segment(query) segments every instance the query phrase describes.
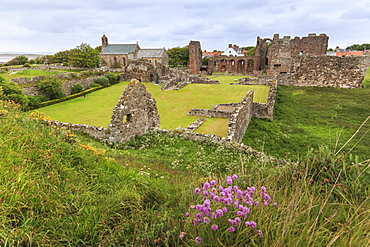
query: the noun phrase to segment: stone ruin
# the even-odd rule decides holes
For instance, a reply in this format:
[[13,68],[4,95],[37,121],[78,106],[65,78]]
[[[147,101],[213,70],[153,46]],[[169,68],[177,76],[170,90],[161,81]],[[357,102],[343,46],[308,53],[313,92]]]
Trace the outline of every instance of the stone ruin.
[[155,67],[145,59],[142,59],[138,60],[132,60],[124,69],[124,74],[122,74],[121,79],[125,81],[129,81],[133,79],[137,79],[141,82],[159,82],[160,78],[165,75],[169,74],[169,69],[165,66],[159,63],[158,62],[156,67]]
[[[364,76],[370,65],[370,56],[366,55],[362,56],[340,57],[330,56],[326,55],[329,37],[325,34],[317,35],[313,33],[304,38],[296,37],[292,39],[290,36],[279,37],[279,34],[275,34],[272,39],[268,38],[262,39],[257,36],[256,49],[254,56],[235,57],[233,56],[216,56],[209,59],[207,69],[209,75],[215,72],[223,72],[238,74],[247,74],[259,77],[263,75],[267,75],[271,79],[277,80],[279,85],[312,86],[328,87],[357,88],[361,87]],[[200,44],[191,41],[189,45],[189,51],[190,65],[194,64],[193,68],[198,70],[192,73],[197,74],[201,73],[199,67],[195,66],[200,60],[196,52]]]
[[155,100],[152,98],[150,93],[146,91],[146,87],[137,80],[133,79],[126,88],[120,98],[112,113],[111,122],[108,128],[98,127],[81,124],[73,124],[54,121],[50,121],[50,124],[56,126],[70,129],[76,131],[80,131],[88,134],[97,139],[111,143],[122,143],[126,142],[136,135],[142,135],[153,129],[158,128],[160,124],[159,115]]
[[146,133],[153,128],[158,128],[160,124],[158,111],[155,100],[152,98],[150,93],[146,91],[146,87],[137,80],[133,79],[128,85],[119,100],[112,113],[111,122],[109,125],[109,136],[108,141],[114,143],[118,142],[123,143],[127,141],[132,137],[136,135],[141,135]]

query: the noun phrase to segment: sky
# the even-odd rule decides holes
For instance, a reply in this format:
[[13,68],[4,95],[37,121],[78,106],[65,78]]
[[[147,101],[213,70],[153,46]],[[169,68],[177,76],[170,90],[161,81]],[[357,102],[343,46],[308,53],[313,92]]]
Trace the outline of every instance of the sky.
[[141,48],[162,48],[185,47],[191,40],[200,41],[202,50],[225,50],[229,44],[235,44],[241,47],[246,46],[255,46],[257,36],[264,38],[272,38],[276,32],[279,36],[304,37],[311,33],[319,34],[324,33],[329,36],[329,48],[339,47],[344,48],[353,44],[370,43],[370,0],[228,0],[129,0],[1,0],[0,11],[0,25],[2,31],[0,37],[0,52],[54,53],[71,49],[83,43],[87,43],[93,47],[101,45],[101,36],[105,33],[110,44],[128,44],[138,42]]

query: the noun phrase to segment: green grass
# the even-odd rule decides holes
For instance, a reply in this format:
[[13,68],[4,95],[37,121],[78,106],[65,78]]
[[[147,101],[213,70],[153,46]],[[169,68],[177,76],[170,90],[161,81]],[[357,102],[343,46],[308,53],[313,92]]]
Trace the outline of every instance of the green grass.
[[240,76],[230,75],[214,74],[215,75],[207,76],[207,77],[212,80],[217,80],[223,85],[230,85],[230,83],[238,83],[238,79],[239,79],[247,77],[251,77],[249,76]]
[[[253,118],[242,142],[272,155],[283,157],[288,153],[291,158],[295,159],[300,155],[304,155],[309,148],[318,148],[322,145],[326,145],[338,149],[346,142],[362,123],[370,114],[370,109],[368,105],[368,100],[370,97],[370,89],[349,89],[331,88],[279,86],[275,108],[274,121],[270,121]],[[370,129],[370,122],[367,122],[356,137],[346,147],[344,151],[348,152],[365,133],[364,139],[350,152],[356,155],[365,158],[370,156],[370,134],[365,132]]]
[[61,74],[58,72],[45,70],[39,71],[41,70],[36,70],[28,69],[26,70],[18,71],[15,73],[10,73],[6,72],[0,73],[1,76],[8,80],[16,78],[27,77],[25,78],[30,78],[34,76],[44,76],[56,74]]
[[363,88],[370,88],[370,66],[369,69],[367,71],[363,81]]
[[[265,86],[243,86],[191,84],[180,90],[168,91],[163,91],[157,86],[152,83],[144,83],[148,90],[156,101],[160,117],[161,128],[168,129],[175,129],[178,127],[186,127],[199,118],[186,115],[193,108],[197,108],[212,109],[213,105],[224,103],[238,103],[245,96],[248,90],[255,90],[255,102],[266,102],[269,87]],[[118,100],[129,82],[122,82],[105,89],[89,94],[84,98],[80,98],[39,109],[41,112],[55,120],[66,122],[86,124],[107,127],[110,122],[111,113]],[[202,128],[202,132],[212,134],[218,134],[226,136],[227,130],[227,124],[222,118],[220,121],[214,120],[210,120],[205,127]]]
[[[0,246],[12,246],[197,246],[193,239],[200,235],[204,246],[369,246],[370,222],[370,190],[369,161],[361,163],[349,155],[335,154],[331,148],[323,147],[307,152],[297,163],[276,164],[262,157],[251,156],[232,147],[213,143],[188,141],[182,138],[152,133],[132,139],[118,149],[112,149],[85,135],[51,127],[38,120],[32,120],[28,114],[15,110],[14,106],[0,102]],[[225,215],[195,227],[191,222],[193,217],[184,217],[185,212],[197,213],[189,207],[203,202],[203,195],[194,195],[194,187],[202,188],[205,181],[215,180],[218,185],[228,186],[224,177],[237,173],[240,177],[232,183],[242,190],[253,186],[257,188],[255,199],[263,202],[259,197],[260,187],[265,186],[277,208],[270,206],[248,206],[250,212],[244,221],[255,221],[258,229],[263,231],[264,237],[258,237],[256,230],[240,225],[233,234],[228,231],[230,225],[226,220],[234,215],[236,210],[233,203]],[[219,230],[215,231],[210,228],[212,224],[219,224]],[[220,208],[212,200],[212,210]],[[178,238],[182,231],[186,236],[182,239]],[[36,114],[33,119],[41,117]]]

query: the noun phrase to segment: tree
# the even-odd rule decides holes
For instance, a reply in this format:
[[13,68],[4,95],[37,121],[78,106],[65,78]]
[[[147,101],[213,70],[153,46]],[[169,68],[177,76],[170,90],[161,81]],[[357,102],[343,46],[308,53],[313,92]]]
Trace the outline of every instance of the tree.
[[168,50],[167,52],[169,59],[169,65],[172,66],[176,67],[177,66],[187,66],[189,62],[189,48],[190,47],[186,46],[181,48],[179,47],[175,47]]
[[78,83],[76,83],[76,84],[72,86],[71,90],[71,94],[75,94],[83,91],[84,88],[82,84]]
[[82,44],[73,49],[69,50],[68,61],[69,65],[76,67],[83,67],[90,68],[99,67],[100,65],[100,59],[98,55],[99,53],[99,48],[92,48],[89,44],[83,43]]
[[55,99],[61,98],[63,97],[62,88],[61,90],[62,81],[53,76],[47,76],[43,78],[38,82],[37,86],[41,92],[48,96],[50,100]]
[[250,56],[254,56],[256,51],[256,47],[252,47],[247,51],[249,52],[245,55]]
[[0,99],[3,100],[10,100],[15,102],[19,104],[20,105],[22,110],[26,110],[28,106],[29,101],[27,96],[24,93],[21,87],[17,84],[13,82],[9,82],[7,81],[2,77],[0,77]]
[[348,50],[356,50],[361,51],[366,50],[370,50],[370,44],[366,43],[365,44],[359,45],[360,44],[355,44],[346,48]]
[[24,65],[24,64],[29,62],[29,59],[24,55],[20,55],[16,57],[6,63],[6,65]]

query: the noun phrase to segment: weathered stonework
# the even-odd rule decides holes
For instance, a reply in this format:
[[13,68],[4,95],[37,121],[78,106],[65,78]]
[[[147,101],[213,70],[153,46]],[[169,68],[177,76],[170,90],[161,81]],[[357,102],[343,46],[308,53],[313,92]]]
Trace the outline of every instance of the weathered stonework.
[[159,116],[155,101],[142,83],[136,80],[132,80],[128,85],[119,100],[112,113],[111,122],[108,128],[99,127],[82,124],[74,124],[55,121],[46,121],[50,124],[56,126],[86,133],[97,139],[111,143],[124,143],[136,135],[142,135],[155,128],[158,128],[160,124],[159,120]]
[[202,109],[192,108],[187,115],[190,116],[199,116],[213,118],[229,118],[231,114],[231,112],[229,111],[211,110],[207,109]]
[[[217,56],[213,57],[209,60],[207,70],[209,74],[216,71],[233,73],[252,74],[262,78],[257,81],[261,81],[266,77],[261,75],[266,74],[269,80],[277,80],[280,85],[310,86],[353,88],[361,87],[363,77],[370,65],[370,56],[364,56],[338,57],[326,55],[329,37],[325,34],[310,34],[306,37],[291,39],[289,35],[280,39],[279,34],[275,34],[273,39],[267,38],[263,39],[257,37],[256,51],[254,56],[238,57]],[[256,82],[262,84],[264,82]]]
[[353,88],[358,88],[362,87],[362,82],[367,70],[370,65],[370,56],[337,57],[335,56],[303,56],[292,59],[287,68],[288,73],[276,74],[279,85],[311,86],[330,87]]
[[133,79],[128,85],[119,100],[112,113],[111,122],[109,126],[109,136],[108,141],[115,144],[116,142],[123,143],[127,141],[134,136],[144,134],[150,130],[160,126],[159,116],[155,100],[152,98],[150,93],[146,91],[146,87],[138,81]]
[[250,121],[253,114],[253,97],[254,91],[250,90],[242,100],[240,103],[239,107],[237,107],[231,115],[229,119],[228,126],[228,134],[227,139],[233,142],[241,143],[241,142],[248,127]]
[[161,88],[163,90],[178,90],[184,87],[189,84],[195,83],[204,84],[219,84],[219,82],[217,81],[211,80],[206,77],[199,74],[195,75],[191,74],[188,70],[170,69],[169,69],[168,73],[164,76],[160,77],[159,83],[162,85]]
[[202,64],[202,52],[201,48],[200,43],[199,41],[190,41],[189,46],[189,68],[192,74],[196,74],[200,73],[200,69]]
[[129,65],[125,67],[124,72],[125,73],[121,75],[122,80],[129,81],[132,79],[136,79],[142,82],[159,82],[163,76],[167,75],[169,72],[168,68],[158,63],[156,67],[155,67],[150,63],[149,63],[145,60],[137,60],[135,61],[130,61]]
[[[63,95],[67,96],[71,94],[71,91],[74,84],[80,83],[84,88],[84,90],[88,89],[91,84],[94,83],[97,76],[92,76],[94,77],[90,77],[79,79],[75,79],[64,81],[62,84],[62,91]],[[37,85],[32,84],[28,86],[23,86],[22,89],[26,95],[36,96],[37,95],[43,95],[39,89],[38,89]],[[40,79],[40,77],[31,77],[37,79],[33,79],[34,83],[37,83]],[[21,82],[24,78],[17,78],[22,80],[20,80]],[[29,82],[25,84],[30,84],[30,80]],[[62,77],[57,77],[60,78]]]

